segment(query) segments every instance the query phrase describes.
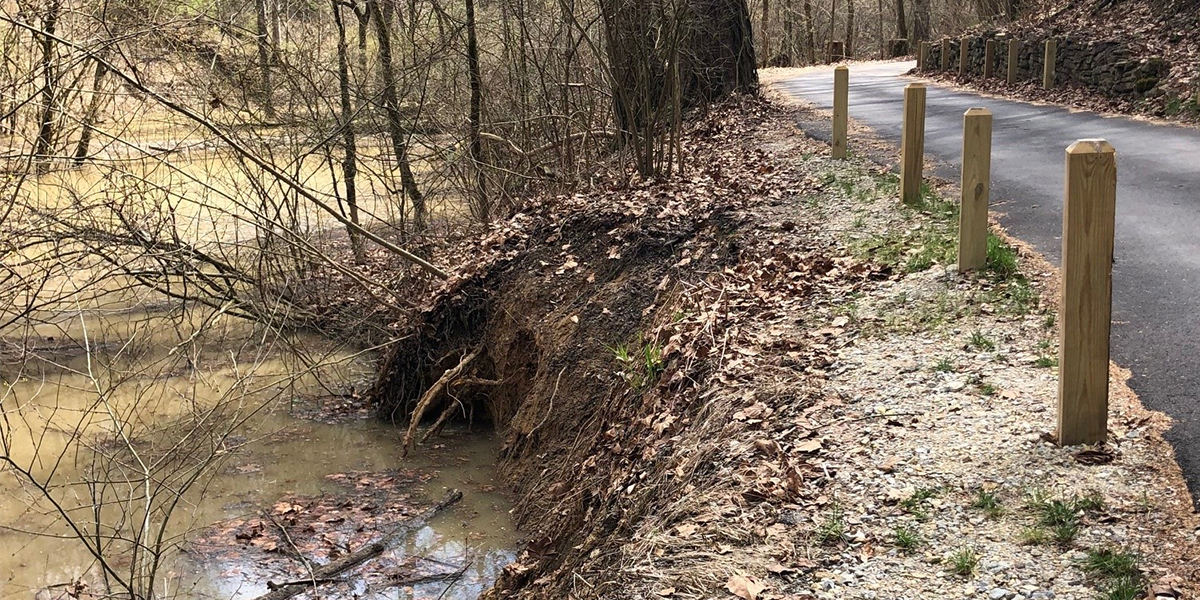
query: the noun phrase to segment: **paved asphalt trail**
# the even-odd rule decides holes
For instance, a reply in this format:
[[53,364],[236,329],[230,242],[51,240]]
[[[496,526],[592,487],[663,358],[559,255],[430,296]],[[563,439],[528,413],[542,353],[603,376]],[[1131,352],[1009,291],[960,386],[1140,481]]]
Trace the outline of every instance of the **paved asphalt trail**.
[[[1077,139],[1105,138],[1116,148],[1118,169],[1112,359],[1134,373],[1130,384],[1149,408],[1167,413],[1177,421],[1166,437],[1174,446],[1194,499],[1200,498],[1200,130],[1142,122],[982,96],[929,85],[928,93],[925,152],[939,163],[935,174],[956,181],[961,167],[962,114],[969,108],[981,105],[993,111],[992,208],[1011,233],[1033,245],[1053,263],[1060,262],[1065,148]],[[851,65],[849,116],[898,145],[900,141],[903,87],[911,81],[899,75],[915,66],[913,62]],[[832,70],[815,72],[776,84],[781,89],[822,108],[832,108]]]

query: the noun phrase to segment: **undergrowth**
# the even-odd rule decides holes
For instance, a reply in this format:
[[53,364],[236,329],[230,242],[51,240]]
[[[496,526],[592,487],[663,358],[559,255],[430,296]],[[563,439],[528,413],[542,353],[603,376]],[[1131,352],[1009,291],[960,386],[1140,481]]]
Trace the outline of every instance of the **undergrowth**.
[[657,381],[665,368],[663,357],[663,347],[654,340],[646,341],[640,336],[630,343],[609,348],[618,364],[622,377],[636,393],[642,391]]

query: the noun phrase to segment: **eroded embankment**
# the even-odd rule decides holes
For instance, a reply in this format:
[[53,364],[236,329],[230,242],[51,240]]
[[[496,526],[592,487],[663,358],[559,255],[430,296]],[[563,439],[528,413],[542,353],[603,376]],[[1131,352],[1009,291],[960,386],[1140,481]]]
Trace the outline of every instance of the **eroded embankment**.
[[[687,177],[543,201],[493,231],[470,260],[477,266],[445,287],[386,361],[374,394],[384,415],[402,421],[449,369],[462,368],[424,415],[441,414],[448,398],[489,413],[504,440],[500,468],[517,500],[513,515],[529,542],[490,594],[497,597],[696,598],[731,594],[743,598],[926,597],[952,588],[958,597],[1085,598],[1120,581],[1085,570],[1092,552],[1134,552],[1140,557],[1129,587],[1159,583],[1185,588],[1195,573],[1196,524],[1157,417],[1146,417],[1134,399],[1116,403],[1110,445],[1088,454],[1047,443],[1039,433],[1053,430],[1052,313],[1039,298],[1049,281],[1038,263],[996,239],[985,272],[962,276],[953,269],[955,206],[931,191],[916,210],[897,205],[895,176],[865,160],[829,161],[824,147],[792,131],[789,114],[757,100],[719,110],[691,128],[685,142],[691,162]],[[981,498],[1002,507],[983,515]]]
[[628,189],[553,199],[529,209],[482,241],[474,271],[455,281],[424,313],[417,334],[401,343],[386,362],[374,394],[386,414],[403,420],[423,393],[462,358],[482,349],[463,375],[499,384],[466,384],[460,398],[486,407],[503,437],[502,468],[519,497],[515,512],[519,526],[533,539],[521,562],[509,569],[497,593],[518,589],[557,597],[569,588],[583,595],[609,595],[637,575],[619,576],[629,559],[618,540],[629,540],[635,531],[669,527],[704,498],[715,498],[734,487],[746,504],[790,502],[808,486],[804,456],[764,435],[755,448],[730,447],[731,430],[755,425],[774,412],[781,430],[796,429],[786,418],[810,404],[807,367],[824,353],[809,340],[777,339],[771,345],[786,351],[787,359],[764,375],[746,359],[757,352],[738,323],[748,312],[773,311],[780,321],[789,321],[788,309],[871,274],[870,268],[838,259],[818,237],[805,235],[771,208],[806,184],[778,171],[753,135],[758,128],[771,128],[779,117],[755,100],[717,112],[690,130],[687,142],[692,163],[687,176],[664,183],[633,183]]

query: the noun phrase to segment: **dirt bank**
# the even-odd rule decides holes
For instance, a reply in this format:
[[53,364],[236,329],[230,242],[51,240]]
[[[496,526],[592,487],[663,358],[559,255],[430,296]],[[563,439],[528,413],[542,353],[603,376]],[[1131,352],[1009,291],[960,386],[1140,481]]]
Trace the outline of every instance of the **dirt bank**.
[[[959,581],[940,556],[979,535],[1007,535],[1028,517],[1013,515],[1003,528],[980,527],[970,535],[942,525],[972,503],[981,482],[944,472],[944,462],[962,459],[940,451],[924,423],[948,403],[976,406],[992,397],[966,383],[938,397],[883,373],[941,372],[942,362],[911,350],[915,343],[931,356],[963,346],[961,327],[1047,321],[1038,279],[1021,275],[1012,249],[986,275],[962,277],[944,270],[954,259],[949,225],[957,209],[931,192],[919,212],[896,207],[894,178],[886,168],[860,160],[832,164],[824,146],[795,133],[787,110],[747,99],[695,123],[687,137],[688,175],[665,182],[632,182],[620,189],[544,200],[496,229],[473,250],[475,268],[446,285],[386,360],[372,396],[385,417],[403,421],[431,387],[443,388],[424,413],[429,419],[445,411],[487,413],[504,439],[500,467],[518,501],[513,513],[530,542],[491,594],[497,597],[822,597],[864,592],[864,597],[906,597],[927,586],[911,584],[913,575],[986,597],[1011,584],[999,576]],[[1121,440],[1119,468],[1104,475],[1124,502],[1129,486],[1150,481],[1171,492],[1139,517],[1123,512],[1116,518],[1135,530],[1119,548],[1159,536],[1187,552],[1195,545],[1195,517],[1180,511],[1178,473],[1160,467],[1155,478],[1133,479],[1138,468],[1171,460],[1153,421],[1145,421],[1133,441]],[[913,555],[895,545],[890,517],[910,498],[879,497],[876,482],[906,468],[901,455],[884,471],[868,473],[846,456],[878,456],[880,448],[859,447],[864,434],[880,440],[878,427],[917,432],[905,440],[942,460],[899,488],[939,489],[908,503],[931,519],[910,526],[947,551]],[[995,560],[1012,565],[1014,548],[1032,548],[1055,558],[1027,587],[1063,597],[1105,585],[1082,572],[1067,552],[1085,552],[1092,536],[1045,547],[1010,544],[995,547]],[[1088,467],[1069,459],[1075,450],[1034,443],[1012,448],[1035,474],[998,484],[1006,498],[1042,482],[1051,495],[1071,492],[1071,474]],[[1183,555],[1174,551],[1146,559],[1152,581],[1188,582]],[[1113,513],[1079,513],[1072,522],[1100,538]],[[879,377],[847,382],[862,347]],[[928,411],[888,406],[901,397],[930,400]],[[1027,329],[1016,328],[1010,339],[1037,344]],[[849,570],[863,563],[878,567],[868,575]],[[904,286],[956,292],[917,294]],[[1041,379],[1013,395],[1050,385]],[[980,440],[976,452],[1002,452]],[[1016,410],[1002,419],[1030,419]],[[869,589],[852,587],[860,580],[877,584]]]

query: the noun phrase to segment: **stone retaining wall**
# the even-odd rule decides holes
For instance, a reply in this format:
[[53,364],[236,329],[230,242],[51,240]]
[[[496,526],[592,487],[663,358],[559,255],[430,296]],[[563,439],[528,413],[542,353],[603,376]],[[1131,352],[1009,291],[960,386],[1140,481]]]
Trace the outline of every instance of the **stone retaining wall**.
[[[1082,41],[1069,38],[1056,38],[1058,42],[1056,61],[1056,85],[1071,84],[1082,86],[1110,96],[1153,95],[1157,93],[1157,85],[1169,73],[1170,65],[1161,58],[1140,59],[1132,55],[1126,47],[1115,41]],[[984,71],[986,39],[996,40],[994,76],[1003,80],[1007,77],[1009,37],[997,34],[986,35],[964,38],[968,44],[967,73],[971,76],[981,76]],[[1034,39],[1023,39],[1018,55],[1018,81],[1042,80],[1046,38]],[[925,70],[930,71],[944,70],[941,64],[941,40],[930,44]],[[951,39],[948,70],[958,72],[960,39]]]

